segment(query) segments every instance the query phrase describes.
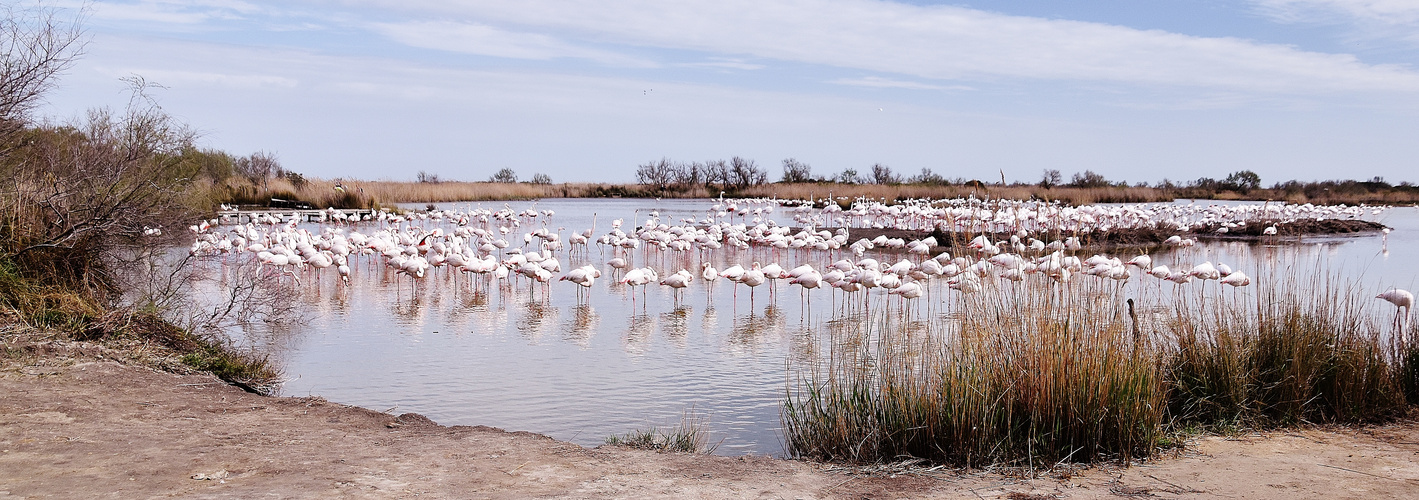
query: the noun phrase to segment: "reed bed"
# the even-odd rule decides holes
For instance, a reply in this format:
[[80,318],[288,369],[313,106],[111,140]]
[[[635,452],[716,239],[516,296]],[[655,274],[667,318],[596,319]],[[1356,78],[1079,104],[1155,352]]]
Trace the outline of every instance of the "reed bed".
[[218,203],[267,206],[273,203],[273,198],[288,202],[305,203],[315,208],[337,208],[341,209],[378,208],[380,201],[378,196],[364,191],[356,185],[321,179],[305,179],[295,182],[287,178],[275,178],[266,180],[259,184],[255,184],[242,179],[230,178],[212,185],[209,196],[214,200],[210,205]]
[[736,194],[751,197],[772,197],[787,199],[864,198],[893,202],[899,200],[931,198],[935,199],[962,198],[966,197],[1025,200],[1033,199],[1056,200],[1069,204],[1078,205],[1096,203],[1132,203],[1172,201],[1175,194],[1166,190],[1144,187],[1108,187],[1092,188],[1060,187],[1046,188],[1030,185],[998,185],[974,183],[948,185],[926,184],[897,184],[775,183],[749,187]]
[[1414,402],[1417,348],[1377,324],[1371,296],[1336,280],[1269,282],[1246,292],[1227,291],[1171,292],[1152,286],[1121,286],[1101,279],[1061,286],[1044,280],[992,285],[978,294],[950,295],[950,309],[917,329],[906,328],[899,317],[886,314],[831,333],[829,353],[793,370],[782,414],[787,451],[798,457],[862,464],[918,459],[954,466],[1049,466],[1064,461],[1126,460],[1150,456],[1175,433],[1185,429],[1265,428],[1316,423],[1361,424],[1398,417]]
[[371,208],[381,204],[527,200],[545,198],[698,198],[717,197],[724,191],[727,196],[822,200],[831,197],[844,203],[863,198],[895,203],[902,200],[927,198],[940,199],[968,197],[1003,199],[1042,199],[1070,204],[1166,202],[1185,197],[1221,199],[1280,200],[1296,203],[1349,204],[1367,203],[1402,204],[1419,202],[1419,197],[1406,191],[1389,191],[1373,193],[1324,193],[1309,197],[1305,194],[1263,189],[1255,190],[1244,196],[1235,192],[1151,187],[1083,187],[1057,186],[1049,188],[1024,184],[1005,185],[977,183],[951,184],[851,184],[829,183],[766,183],[739,189],[705,185],[664,187],[630,183],[570,183],[548,184],[445,181],[433,182],[339,180],[298,177],[277,177],[264,180],[257,184],[233,177],[214,184],[211,197],[222,203],[267,205],[273,198],[307,203],[316,208]]
[[632,184],[580,183],[543,184],[521,183],[466,182],[446,182],[429,183],[382,181],[360,181],[348,183],[382,203],[408,203],[476,201],[523,200],[546,198],[656,197],[675,197],[696,198],[709,196],[708,191],[692,189],[661,192],[649,186]]
[[1406,409],[1405,380],[1413,378],[1415,343],[1402,343],[1397,331],[1387,331],[1375,319],[1385,314],[1372,310],[1373,295],[1332,277],[1289,277],[1259,287],[1255,296],[1220,294],[1178,301],[1163,321],[1164,336],[1172,340],[1160,345],[1171,384],[1168,415],[1179,423],[1209,427],[1272,427],[1314,423],[1348,424],[1378,422],[1397,416]]
[[1128,321],[1117,316],[1089,314],[1110,297],[1104,293],[1062,294],[1047,286],[1026,285],[1005,294],[977,294],[960,297],[959,310],[921,332],[893,335],[895,318],[878,318],[856,334],[872,339],[830,354],[828,363],[801,376],[783,408],[788,449],[796,455],[834,461],[870,463],[916,458],[954,465],[977,466],[1001,463],[1028,465],[1145,454],[1157,443],[1161,419],[1163,386],[1156,359],[1134,348]]

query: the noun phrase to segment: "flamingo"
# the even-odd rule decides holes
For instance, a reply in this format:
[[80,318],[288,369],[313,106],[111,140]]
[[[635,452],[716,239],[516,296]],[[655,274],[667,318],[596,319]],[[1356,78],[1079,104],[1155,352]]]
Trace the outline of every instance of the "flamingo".
[[1237,271],[1228,274],[1219,280],[1221,284],[1229,285],[1235,287],[1241,287],[1248,286],[1251,282],[1250,278],[1241,271]]
[[1394,323],[1398,328],[1398,340],[1402,345],[1404,332],[1414,301],[1414,296],[1411,292],[1402,289],[1394,288],[1376,296],[1376,298],[1386,300],[1397,307],[1396,317]]
[[678,304],[680,290],[686,287],[693,279],[693,275],[687,270],[683,269],[666,277],[659,282],[660,285],[671,287],[675,296],[676,301]]
[[[570,281],[585,289],[589,289],[594,283],[595,279],[601,275],[601,272],[593,266],[589,265],[574,269],[570,271],[559,279],[559,281]],[[580,295],[580,288],[577,293]]]
[[737,300],[737,284],[742,283],[745,271],[742,266],[736,264],[723,271],[718,275],[735,283],[734,290],[735,297]]
[[808,291],[819,287],[824,277],[810,266],[804,265],[809,268],[801,272],[796,276],[788,280],[789,285],[799,285],[803,290],[809,303],[811,307],[811,295]]
[[623,272],[624,273],[629,266],[629,263],[624,258],[616,257],[607,261],[607,265],[613,268],[614,270]]
[[888,293],[902,296],[905,299],[915,299],[921,297],[923,294],[923,288],[917,283],[913,281],[901,284],[901,285],[892,289]]
[[1132,265],[1146,272],[1151,270],[1152,261],[1150,256],[1146,255],[1140,255],[1133,258],[1125,265]]
[[1221,276],[1220,270],[1209,261],[1194,267],[1188,274],[1194,277],[1205,280],[1218,280]]
[[[628,271],[620,282],[623,284],[634,287],[641,286],[644,295],[644,285],[656,280],[655,279],[654,272],[648,268],[637,268]],[[632,292],[632,297],[634,300],[634,295]]]
[[754,262],[749,270],[743,272],[742,280],[743,284],[749,286],[751,291],[751,305],[753,304],[755,287],[763,284],[767,279],[758,262]]

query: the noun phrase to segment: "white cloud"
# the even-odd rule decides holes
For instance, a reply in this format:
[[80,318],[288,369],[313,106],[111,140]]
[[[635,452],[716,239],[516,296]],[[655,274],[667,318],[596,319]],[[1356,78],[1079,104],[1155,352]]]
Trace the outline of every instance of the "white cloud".
[[528,0],[513,2],[486,0],[440,1],[366,0],[406,14],[454,18],[471,23],[515,26],[557,33],[560,39],[701,51],[724,56],[748,56],[937,79],[988,80],[1006,78],[1221,88],[1252,92],[1419,91],[1419,73],[1402,66],[1368,64],[1351,55],[1310,52],[1288,46],[1231,38],[1210,38],[1084,22],[1003,15],[953,6],[918,6],[875,0],[729,0],[689,3],[635,0],[608,3],[594,0]]
[[952,86],[948,87],[917,82],[889,79],[880,77],[870,76],[869,77],[853,78],[842,78],[829,81],[829,83],[852,86],[883,88],[895,88],[919,90],[973,90],[969,87],[963,86]]
[[1266,12],[1282,20],[1305,20],[1314,16],[1338,13],[1359,19],[1394,24],[1412,24],[1419,23],[1419,3],[1412,0],[1251,0]]
[[93,17],[99,20],[126,21],[186,25],[194,25],[217,19],[233,19],[260,12],[260,8],[250,3],[237,1],[215,1],[211,0],[195,1],[143,0],[125,3],[107,2],[89,4]]
[[741,59],[729,58],[710,58],[709,61],[702,62],[684,63],[676,64],[676,66],[687,67],[700,67],[750,71],[764,69],[766,65],[747,62]]
[[[933,99],[933,93],[893,92],[865,100],[856,94],[702,83],[666,78],[655,71],[643,78],[616,74],[480,68],[368,56],[340,56],[314,51],[101,34],[50,100],[49,114],[68,115],[92,105],[121,104],[127,98],[115,77],[136,72],[169,88],[156,93],[165,108],[204,130],[207,144],[241,154],[262,149],[279,151],[286,166],[309,175],[406,178],[422,168],[449,178],[483,179],[504,165],[523,173],[546,172],[559,181],[631,180],[635,164],[653,158],[708,159],[740,155],[771,165],[777,158],[797,157],[824,174],[881,162],[911,173],[924,166],[953,176],[988,177],[1003,169],[1010,178],[1032,178],[1044,164],[1067,172],[1092,169],[1112,178],[1156,180],[1167,172],[1185,171],[1215,177],[1246,168],[1271,177],[1325,178],[1335,165],[1352,165],[1355,157],[1367,157],[1365,176],[1412,177],[1412,158],[1419,154],[1412,99],[1362,95],[1323,100],[1340,104],[1302,113],[1265,106],[1215,113],[1207,109],[1233,107],[1228,98],[1251,103],[1257,96],[1212,89],[1184,93],[1214,95],[1180,107],[1188,111],[1079,105],[1069,100],[1078,90],[1029,96],[1016,84],[1007,96],[984,84],[970,99]],[[1145,92],[1126,92],[1122,98],[1155,105]]]
[[379,23],[371,25],[374,30],[399,43],[416,47],[489,56],[521,59],[544,60],[559,58],[575,58],[591,60],[615,66],[638,67],[654,66],[650,62],[609,51],[590,48],[565,42],[551,36],[533,33],[513,32],[482,24],[443,22],[410,22],[406,23]]
[[216,87],[247,89],[262,87],[270,87],[293,88],[299,86],[299,81],[293,78],[273,75],[253,74],[236,74],[207,71],[192,71],[135,67],[129,68],[96,68],[101,72],[110,74],[116,78],[131,75],[140,75],[147,80],[165,86],[198,86],[207,88]]
[[1354,25],[1353,36],[1359,38],[1396,38],[1419,42],[1419,2],[1412,0],[1252,0],[1260,12],[1280,22],[1293,23],[1336,24]]

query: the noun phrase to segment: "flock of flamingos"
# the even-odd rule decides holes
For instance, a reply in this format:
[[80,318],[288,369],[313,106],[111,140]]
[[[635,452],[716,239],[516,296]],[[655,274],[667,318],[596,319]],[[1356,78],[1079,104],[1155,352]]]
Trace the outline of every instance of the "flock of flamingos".
[[[916,200],[890,205],[861,199],[846,209],[835,203],[765,199],[709,200],[703,213],[677,220],[664,220],[658,212],[635,213],[630,225],[617,218],[600,234],[593,215],[591,226],[580,230],[557,227],[553,210],[474,209],[402,213],[382,211],[359,217],[334,209],[321,212],[318,225],[304,224],[296,214],[258,213],[247,224],[235,223],[229,214],[193,226],[192,255],[249,258],[298,280],[333,268],[343,283],[350,280],[353,259],[364,258],[417,281],[437,270],[464,273],[484,287],[525,279],[545,287],[564,281],[578,287],[578,298],[598,281],[609,278],[631,287],[663,286],[678,291],[701,282],[707,287],[722,279],[749,288],[751,303],[755,288],[781,280],[808,291],[826,286],[852,295],[878,289],[907,300],[923,297],[927,281],[940,279],[959,293],[978,293],[993,280],[1049,280],[1063,285],[1085,277],[1124,281],[1137,274],[1182,285],[1197,280],[1212,280],[1235,287],[1249,286],[1252,278],[1221,263],[1158,265],[1145,253],[1122,258],[1100,254],[1079,258],[1090,235],[1123,230],[1151,230],[1173,234],[1155,245],[1191,247],[1200,231],[1218,234],[1251,223],[1265,223],[1264,238],[1277,233],[1277,226],[1301,220],[1350,219],[1381,214],[1386,207],[1297,205],[1276,203],[1227,206],[1202,204],[1089,205],[1074,207],[1037,201],[971,199]],[[1407,318],[1414,296],[1406,290],[1392,289],[1379,295]],[[953,257],[929,232],[974,237]],[[803,262],[788,269],[776,263],[732,262],[737,257]],[[727,269],[715,269],[710,259],[718,251],[729,257]],[[591,263],[592,247],[606,260]],[[911,240],[890,235],[917,234],[925,237]],[[854,232],[878,235],[851,239]],[[793,227],[776,222],[791,217]],[[698,266],[685,256],[701,256]],[[637,268],[636,256],[648,264]],[[563,261],[585,263],[575,268]]]

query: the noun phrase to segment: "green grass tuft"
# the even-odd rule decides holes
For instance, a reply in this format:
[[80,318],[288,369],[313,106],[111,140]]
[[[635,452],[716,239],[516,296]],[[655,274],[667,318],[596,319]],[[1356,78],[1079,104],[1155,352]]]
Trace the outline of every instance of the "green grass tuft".
[[614,435],[607,438],[605,444],[613,446],[623,446],[642,449],[683,453],[691,453],[712,454],[718,447],[718,442],[711,445],[705,417],[694,415],[692,408],[682,415],[681,421],[673,427],[666,429],[653,426],[645,430],[635,430],[623,435]]

